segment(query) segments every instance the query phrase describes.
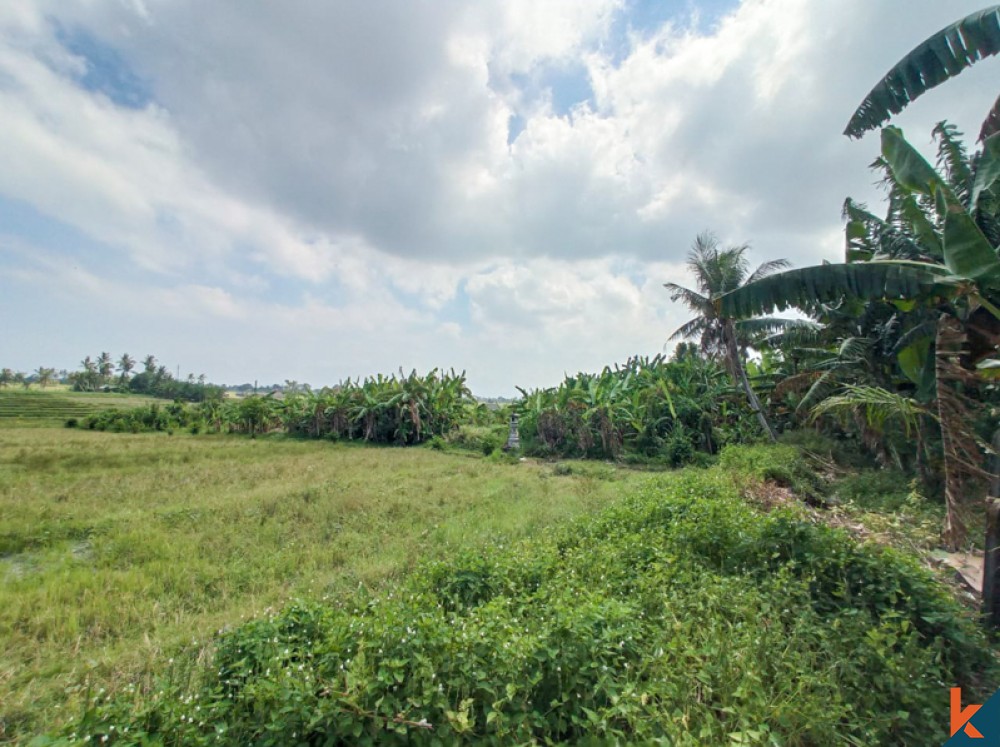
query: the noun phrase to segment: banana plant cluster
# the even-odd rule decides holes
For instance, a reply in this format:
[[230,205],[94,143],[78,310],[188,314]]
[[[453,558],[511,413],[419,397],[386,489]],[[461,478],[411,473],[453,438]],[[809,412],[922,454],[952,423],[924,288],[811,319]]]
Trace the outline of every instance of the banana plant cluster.
[[531,454],[615,459],[627,453],[666,457],[675,464],[690,460],[695,451],[713,453],[727,442],[760,436],[753,416],[721,365],[700,355],[695,346],[679,345],[680,353],[673,361],[663,356],[630,358],[625,364],[606,367],[597,374],[582,373],[566,377],[558,387],[521,391],[522,397],[513,407],[520,417],[522,445]]
[[355,381],[349,380],[338,386],[313,392],[294,392],[274,404],[281,425],[289,434],[315,438],[328,438],[403,445],[421,443],[435,436],[444,436],[460,423],[482,414],[466,383],[465,373],[442,372],[435,369],[423,376],[414,371],[407,375],[377,376]]
[[[932,166],[892,125],[881,130],[881,155],[875,166],[883,170],[888,191],[887,217],[879,218],[851,200],[847,201],[847,262],[782,272],[747,285],[715,300],[720,314],[741,318],[795,306],[827,324],[829,354],[815,370],[810,395],[832,396],[813,413],[852,413],[875,425],[884,423],[887,411],[895,409],[897,424],[933,422],[934,443],[947,512],[944,542],[957,548],[965,539],[958,502],[968,479],[983,475],[983,433],[975,433],[977,402],[990,395],[984,380],[1000,368],[1000,99],[980,129],[979,148],[970,156],[954,127],[942,122],[933,132],[939,144],[937,164]],[[971,15],[934,35],[895,65],[856,111],[846,134],[857,137],[881,124],[910,101],[978,61],[1000,51],[1000,5]],[[830,318],[837,315],[878,320],[880,326],[854,330],[839,339]],[[917,427],[917,462],[931,448],[922,428]],[[841,389],[817,392],[817,387],[838,383]]]

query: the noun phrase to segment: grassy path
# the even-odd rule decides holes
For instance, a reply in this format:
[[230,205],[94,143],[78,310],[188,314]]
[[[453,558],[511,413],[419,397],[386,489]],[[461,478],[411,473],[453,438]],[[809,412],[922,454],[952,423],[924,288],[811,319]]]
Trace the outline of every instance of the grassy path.
[[503,465],[476,458],[421,449],[375,449],[316,442],[157,434],[120,435],[59,429],[0,429],[0,742],[56,724],[81,695],[77,687],[86,679],[107,689],[158,671],[173,651],[293,597],[332,596],[360,584],[377,585],[404,572],[420,560],[501,537],[514,538],[595,508],[647,479],[643,475],[600,465],[583,465],[559,476],[542,464]]

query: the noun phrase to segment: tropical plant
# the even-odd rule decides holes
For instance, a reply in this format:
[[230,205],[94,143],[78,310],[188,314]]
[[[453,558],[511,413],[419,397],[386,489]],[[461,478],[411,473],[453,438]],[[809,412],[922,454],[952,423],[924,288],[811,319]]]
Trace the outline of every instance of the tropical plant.
[[676,465],[692,460],[697,452],[714,453],[724,444],[757,436],[758,432],[739,393],[727,381],[726,371],[717,361],[686,349],[681,357],[668,361],[664,356],[631,358],[622,365],[607,367],[597,374],[583,373],[566,377],[558,387],[528,391],[520,388],[522,398],[511,407],[519,417],[522,447],[527,453],[546,456],[661,459]]
[[55,369],[53,368],[39,367],[35,373],[35,381],[39,386],[39,387],[44,389],[51,385],[55,374]]
[[108,383],[114,370],[114,364],[110,353],[106,352],[102,352],[97,361],[97,368],[101,384],[104,385]]
[[120,374],[119,379],[120,385],[124,387],[127,383],[131,372],[136,367],[136,362],[128,353],[124,353],[120,359],[117,366]]
[[775,433],[747,376],[744,359],[747,334],[762,331],[772,332],[796,324],[790,320],[770,318],[738,322],[723,313],[715,302],[717,298],[746,284],[755,282],[787,267],[789,263],[782,259],[765,262],[751,273],[745,255],[749,248],[745,245],[720,249],[718,238],[707,232],[697,236],[688,255],[687,266],[695,276],[697,291],[672,283],[665,283],[673,301],[681,301],[697,315],[679,328],[671,335],[670,340],[699,336],[703,353],[721,356],[737,387],[742,388],[763,430],[774,441]]
[[720,313],[741,317],[793,306],[814,312],[823,305],[836,305],[849,298],[872,302],[894,301],[901,311],[921,313],[906,346],[895,350],[901,370],[931,392],[944,452],[945,499],[948,509],[944,536],[946,543],[955,547],[965,539],[957,505],[963,481],[981,470],[969,455],[977,453],[964,397],[958,391],[968,385],[975,366],[996,355],[1000,332],[1000,255],[991,235],[997,237],[998,207],[997,181],[1000,176],[1000,134],[991,136],[976,155],[967,157],[953,130],[943,124],[934,130],[939,140],[939,169],[935,169],[907,142],[898,128],[888,127],[882,131],[882,162],[891,186],[888,218],[881,222],[848,202],[848,264],[813,267],[776,274],[719,298]]
[[[896,63],[871,91],[853,114],[844,134],[856,138],[880,126],[924,93],[958,74],[976,62],[1000,52],[1000,6],[994,6],[972,14],[934,34]],[[980,138],[986,139],[996,127],[1000,104],[999,100],[985,123]]]

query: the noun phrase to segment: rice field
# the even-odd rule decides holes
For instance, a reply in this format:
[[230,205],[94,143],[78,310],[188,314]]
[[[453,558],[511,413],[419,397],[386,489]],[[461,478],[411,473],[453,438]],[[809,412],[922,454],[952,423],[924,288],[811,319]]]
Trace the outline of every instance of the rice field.
[[[73,713],[89,687],[113,690],[127,683],[151,679],[184,649],[199,649],[212,634],[298,597],[323,599],[363,586],[374,587],[396,579],[422,560],[497,540],[516,539],[603,505],[649,479],[646,475],[601,464],[573,464],[571,469],[529,462],[513,464],[423,448],[379,448],[280,438],[109,433],[42,427],[0,429],[0,742],[20,740],[56,727]],[[74,402],[69,395],[18,394],[21,407],[33,397]]]

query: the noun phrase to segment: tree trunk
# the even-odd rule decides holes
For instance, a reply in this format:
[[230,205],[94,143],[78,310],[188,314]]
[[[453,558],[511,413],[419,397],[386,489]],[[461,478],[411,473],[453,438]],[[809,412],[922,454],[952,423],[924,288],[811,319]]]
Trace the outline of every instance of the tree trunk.
[[731,372],[738,385],[742,386],[749,403],[761,426],[772,442],[776,441],[776,435],[765,415],[760,402],[749,381],[744,368],[737,343],[735,330],[732,320],[724,320],[723,331]]
[[988,626],[994,630],[1000,629],[1000,575],[997,570],[1000,565],[1000,427],[994,433],[992,444],[994,454],[991,461],[991,475],[988,495],[986,499],[986,531],[983,582],[983,610]]

